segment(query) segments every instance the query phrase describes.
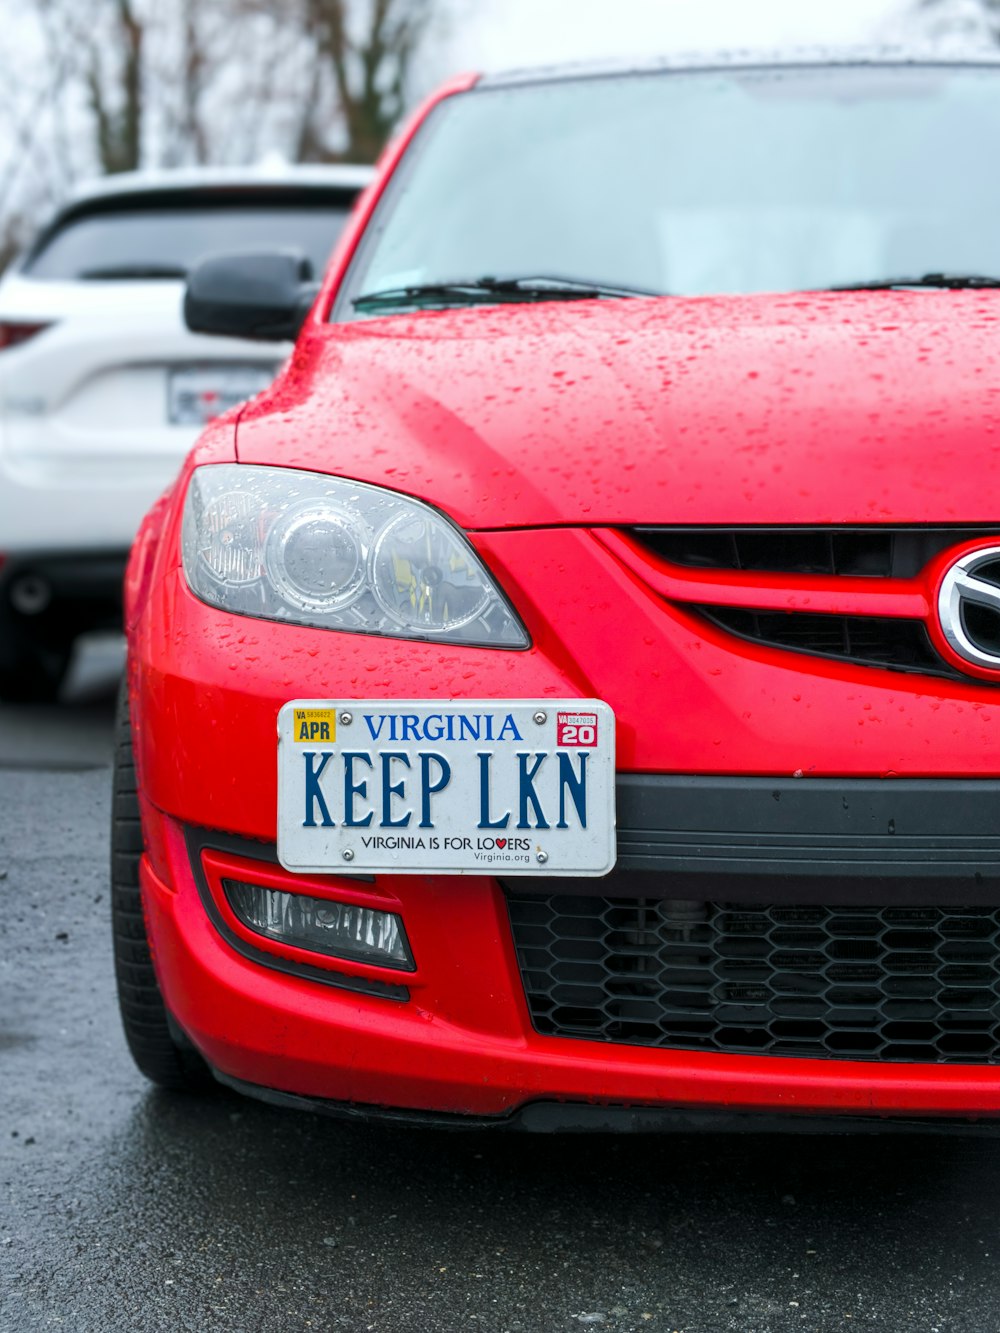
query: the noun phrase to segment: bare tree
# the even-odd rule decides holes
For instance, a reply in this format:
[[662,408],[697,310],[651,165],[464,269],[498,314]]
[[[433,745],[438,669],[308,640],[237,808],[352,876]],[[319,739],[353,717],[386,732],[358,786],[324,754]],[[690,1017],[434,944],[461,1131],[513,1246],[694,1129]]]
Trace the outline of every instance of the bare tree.
[[78,27],[78,38],[81,48],[84,78],[95,125],[97,153],[103,172],[109,174],[139,168],[142,156],[146,86],[143,56],[146,37],[146,20],[140,16],[133,0],[110,0],[103,23]]
[[[448,0],[169,0],[31,0],[46,22],[51,42],[71,40],[76,73],[85,88],[93,123],[96,157],[104,173],[133,169],[154,158],[165,163],[219,159],[221,137],[261,123],[276,106],[284,106],[291,137],[284,150],[299,159],[370,161],[378,154],[405,108],[412,69],[432,22]],[[214,93],[223,84],[229,92],[221,125]]]
[[334,155],[314,126],[303,147],[308,155],[319,157],[337,156],[346,160],[367,162],[375,159],[404,110],[409,72],[434,12],[434,0],[325,0],[304,0],[304,27],[315,48],[319,65],[330,73],[346,131],[346,146]]
[[980,44],[1000,44],[1000,0],[915,0],[902,17],[906,27],[912,29],[914,24],[923,35],[933,41],[954,39],[960,42]]
[[180,42],[181,52],[179,81],[182,93],[179,129],[181,136],[189,145],[191,154],[196,162],[203,163],[208,160],[208,137],[201,112],[205,90],[213,74],[212,64],[199,22],[199,11],[203,14],[211,8],[195,4],[192,0],[180,0],[179,8]]
[[413,83],[427,84],[426,55],[433,47],[434,21],[468,0],[0,0],[0,17],[18,21],[18,41],[0,45],[0,239],[5,250],[30,228],[31,218],[57,201],[79,177],[149,167],[253,161],[270,152],[303,161],[372,161],[380,152],[411,97]]

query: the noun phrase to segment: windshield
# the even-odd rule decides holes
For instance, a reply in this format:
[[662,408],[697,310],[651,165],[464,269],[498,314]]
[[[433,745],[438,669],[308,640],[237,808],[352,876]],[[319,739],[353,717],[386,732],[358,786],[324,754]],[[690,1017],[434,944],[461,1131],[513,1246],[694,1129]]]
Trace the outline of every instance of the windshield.
[[1000,69],[938,66],[831,66],[606,76],[482,88],[445,100],[432,115],[384,197],[337,305],[335,318],[357,317],[352,302],[363,295],[424,284],[546,276],[614,287],[684,295],[794,291],[929,273],[1000,274],[1000,174],[992,170],[1000,132]]
[[335,204],[285,206],[255,203],[205,206],[123,209],[68,218],[29,258],[24,270],[34,278],[54,280],[91,280],[183,278],[192,266],[209,255],[247,249],[265,250],[288,245],[305,251],[319,275],[348,217],[350,204]]

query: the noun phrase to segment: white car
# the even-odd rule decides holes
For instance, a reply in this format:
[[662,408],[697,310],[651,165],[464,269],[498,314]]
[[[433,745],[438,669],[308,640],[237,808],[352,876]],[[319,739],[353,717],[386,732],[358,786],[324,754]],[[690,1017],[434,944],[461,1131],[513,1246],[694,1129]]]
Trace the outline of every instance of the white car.
[[213,252],[290,247],[304,252],[318,276],[357,197],[372,176],[369,167],[311,166],[268,171],[205,168],[159,173],[129,173],[110,178],[79,192],[51,221],[28,252],[0,281],[0,699],[55,698],[79,633],[120,623],[120,584],[128,549],[142,516],[169,481],[206,421],[267,386],[290,347],[192,334],[183,324],[182,299],[187,271]]

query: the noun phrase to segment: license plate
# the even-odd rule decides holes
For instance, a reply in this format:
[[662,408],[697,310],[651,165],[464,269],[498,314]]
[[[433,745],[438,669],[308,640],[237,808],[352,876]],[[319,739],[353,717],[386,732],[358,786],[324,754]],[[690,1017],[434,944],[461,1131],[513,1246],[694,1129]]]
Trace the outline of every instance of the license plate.
[[202,426],[229,409],[254,396],[270,385],[276,372],[276,367],[265,365],[190,367],[170,371],[168,375],[168,394],[167,415],[170,424],[179,425]]
[[545,700],[529,701],[361,701],[297,700],[284,705],[278,719],[278,858],[287,870],[302,872],[596,876],[608,873],[615,863],[615,717],[601,700]]

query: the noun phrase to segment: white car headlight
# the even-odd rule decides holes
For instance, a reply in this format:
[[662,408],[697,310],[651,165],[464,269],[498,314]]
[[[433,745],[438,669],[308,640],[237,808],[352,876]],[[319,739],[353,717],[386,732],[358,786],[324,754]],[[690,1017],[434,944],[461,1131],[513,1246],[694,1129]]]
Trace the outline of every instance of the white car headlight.
[[183,526],[183,567],[190,589],[206,603],[237,614],[359,633],[497,647],[526,648],[528,635],[462,532],[428,505],[380,488],[314,473],[278,468],[226,464],[202,466],[193,473],[186,499]]

